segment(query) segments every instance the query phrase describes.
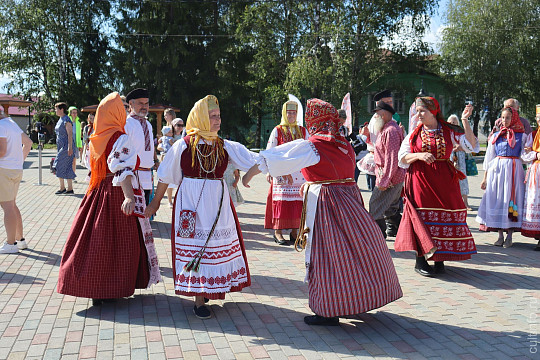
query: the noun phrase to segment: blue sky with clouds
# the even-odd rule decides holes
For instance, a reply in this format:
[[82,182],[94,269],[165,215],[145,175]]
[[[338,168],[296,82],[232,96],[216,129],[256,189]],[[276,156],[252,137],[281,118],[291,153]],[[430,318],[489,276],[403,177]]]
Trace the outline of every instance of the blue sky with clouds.
[[[440,41],[440,33],[443,26],[445,12],[448,5],[449,0],[439,0],[439,6],[435,14],[432,18],[430,28],[423,37],[428,42],[436,52]],[[9,76],[0,74],[0,92],[6,92],[5,86],[10,80]]]

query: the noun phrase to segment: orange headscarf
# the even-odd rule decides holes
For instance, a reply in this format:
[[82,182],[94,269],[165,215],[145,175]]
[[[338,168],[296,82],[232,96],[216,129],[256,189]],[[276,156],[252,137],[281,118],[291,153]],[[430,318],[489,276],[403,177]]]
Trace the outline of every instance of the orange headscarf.
[[88,192],[97,187],[103,180],[106,176],[107,168],[107,157],[105,151],[110,138],[117,132],[125,133],[124,128],[126,121],[126,115],[122,101],[118,92],[113,92],[105,97],[100,103],[97,110],[94,122],[94,132],[90,137],[90,152],[91,156],[90,160],[91,176]]

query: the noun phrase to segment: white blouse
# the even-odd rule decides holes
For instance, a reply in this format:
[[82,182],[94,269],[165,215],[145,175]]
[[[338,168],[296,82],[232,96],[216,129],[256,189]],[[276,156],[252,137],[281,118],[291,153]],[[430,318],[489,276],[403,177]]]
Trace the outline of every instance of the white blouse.
[[[453,145],[459,144],[464,150],[467,153],[475,152],[475,153],[480,151],[478,139],[476,142],[476,146],[474,148],[466,138],[465,134],[455,134],[455,133],[451,136]],[[410,164],[405,164],[402,160],[406,155],[412,152],[410,144],[410,138],[411,134],[408,134],[403,141],[400,147],[399,154],[398,152],[399,167],[406,169],[409,169]],[[427,130],[430,131],[437,131],[435,130]]]
[[119,137],[114,144],[110,153],[107,159],[107,164],[110,171],[115,174],[112,181],[113,186],[120,186],[120,184],[128,175],[132,175],[137,163],[137,159],[138,155],[128,135],[124,134]]
[[[492,142],[491,139],[488,139],[488,144],[485,155],[483,164],[483,168],[486,172],[489,168],[493,164],[491,163],[493,159],[497,158],[497,155],[495,150],[495,146]],[[524,150],[528,141],[528,137],[531,136],[524,133],[516,133],[515,136],[522,136],[521,147],[522,147],[521,152],[522,156],[524,154]]]
[[[180,139],[174,143],[170,150],[166,154],[157,171],[157,175],[160,183],[179,185],[183,178],[183,173],[181,167],[181,158],[183,151],[188,147],[184,139]],[[256,162],[258,158],[257,154],[248,150],[245,146],[237,142],[226,140],[224,140],[224,148],[228,154],[230,163],[232,163],[235,168],[247,172]],[[204,143],[203,139],[199,143],[200,144]]]
[[[524,162],[528,163],[536,160],[537,158],[537,152],[536,152],[531,149],[532,150],[526,151],[522,151],[521,158]],[[532,133],[527,135],[527,139],[525,142],[525,148],[532,148],[534,140]]]
[[319,154],[312,142],[302,139],[298,139],[260,152],[259,157],[257,161],[259,170],[265,174],[269,173],[273,177],[281,176],[293,173],[299,171],[304,168],[317,164],[320,160]]

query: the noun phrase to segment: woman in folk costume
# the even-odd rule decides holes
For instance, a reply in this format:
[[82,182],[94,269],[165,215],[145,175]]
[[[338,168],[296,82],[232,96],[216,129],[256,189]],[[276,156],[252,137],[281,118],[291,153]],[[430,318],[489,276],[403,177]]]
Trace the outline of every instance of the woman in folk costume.
[[[503,109],[501,115],[501,129],[489,139],[483,166],[485,171],[481,187],[485,192],[482,198],[476,219],[482,231],[498,231],[499,237],[494,246],[512,247],[512,235],[514,231],[519,231],[522,223],[524,196],[524,172],[521,157],[526,144],[527,137],[517,111],[509,107]],[[507,230],[507,236],[505,240],[503,230]]]
[[256,155],[239,143],[225,140],[218,136],[221,122],[220,111],[217,98],[211,94],[196,102],[189,114],[187,122],[187,136],[177,141],[167,153],[158,170],[159,183],[153,200],[146,210],[148,216],[155,213],[169,184],[180,184],[176,194],[172,220],[172,243],[174,287],[177,294],[195,297],[194,313],[198,318],[206,319],[211,317],[210,309],[205,306],[205,299],[224,299],[227,292],[239,291],[245,287],[250,286],[250,277],[243,239],[236,213],[223,177],[229,161],[238,169],[246,171],[255,164]]
[[126,115],[120,95],[115,92],[107,96],[100,102],[94,122],[94,132],[90,138],[90,157],[91,177],[89,186],[71,228],[64,250],[59,272],[58,292],[63,294],[93,299],[93,305],[100,305],[103,299],[113,299],[131,296],[137,288],[147,288],[161,280],[150,223],[143,215],[144,205],[143,197],[134,197],[133,185],[138,190],[138,181],[132,174],[140,162],[123,130],[126,120]]
[[296,246],[306,248],[306,279],[309,284],[309,305],[315,314],[304,318],[305,323],[312,325],[339,325],[339,317],[366,312],[385,305],[401,297],[402,293],[391,257],[380,229],[364,207],[361,193],[353,178],[354,174],[355,153],[350,144],[338,131],[339,121],[336,109],[330,104],[318,99],[312,99],[307,101],[306,122],[310,136],[308,140],[299,139],[260,153],[259,165],[252,168],[242,179],[246,186],[254,175],[261,172],[277,176],[301,170],[307,182],[303,188],[304,196],[301,230]]
[[[531,150],[522,155],[522,159],[528,162],[533,162],[527,173],[525,189],[524,206],[521,233],[523,236],[535,238],[539,241],[534,250],[540,252],[540,168],[540,132],[536,130],[529,136],[526,146],[526,148]],[[536,114],[536,120],[540,128],[540,114]]]
[[[419,123],[403,141],[398,155],[400,167],[408,168],[404,185],[405,200],[403,217],[396,237],[395,251],[416,251],[415,271],[424,276],[432,276],[437,273],[445,273],[444,261],[454,261],[470,259],[476,252],[475,244],[466,221],[467,211],[461,195],[458,180],[464,178],[464,174],[458,171],[450,160],[451,153],[455,145],[459,144],[466,152],[479,151],[479,145],[467,120],[473,109],[471,105],[467,105],[462,114],[463,128],[447,123],[443,117],[437,100],[431,97],[418,97],[416,101],[416,109]],[[427,263],[428,259],[435,261],[435,269]]]
[[[267,179],[270,185],[266,206],[265,223],[265,229],[274,229],[274,241],[281,245],[288,245],[282,234],[282,229],[292,229],[290,236],[291,241],[296,240],[302,209],[302,198],[299,194],[300,187],[305,181],[300,171],[282,176],[272,177],[268,174]],[[308,135],[304,127],[297,125],[297,114],[298,106],[295,101],[288,101],[283,104],[282,111],[281,123],[273,129],[268,141],[267,150],[286,143],[299,139],[307,139]]]

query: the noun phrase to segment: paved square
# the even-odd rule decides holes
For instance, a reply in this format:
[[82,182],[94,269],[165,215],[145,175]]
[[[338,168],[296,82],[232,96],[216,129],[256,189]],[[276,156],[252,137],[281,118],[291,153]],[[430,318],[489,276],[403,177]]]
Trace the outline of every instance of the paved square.
[[[536,240],[514,235],[514,247],[506,249],[490,246],[497,239],[495,234],[481,234],[474,219],[482,194],[479,186],[483,173],[469,178],[473,211],[467,216],[479,253],[467,262],[447,262],[447,273],[439,278],[423,278],[414,272],[414,255],[410,253],[394,253],[393,238],[387,240],[404,293],[403,298],[380,309],[342,320],[340,327],[309,327],[303,323],[303,317],[311,312],[307,305],[307,287],[304,283],[304,257],[290,246],[279,246],[273,242],[271,232],[263,228],[264,210],[268,185],[262,175],[255,178],[251,189],[240,188],[247,202],[237,208],[243,231],[252,278],[252,286],[239,293],[228,294],[225,300],[210,302],[214,317],[203,322],[192,314],[193,300],[175,295],[172,280],[170,234],[171,211],[165,201],[152,225],[164,281],[148,290],[136,291],[134,296],[98,308],[92,307],[90,299],[65,296],[56,293],[59,263],[68,232],[86,188],[85,169],[79,167],[75,196],[57,196],[58,181],[46,168],[43,172],[44,186],[34,186],[38,179],[36,150],[32,152],[27,160],[17,202],[22,214],[29,249],[17,255],[0,255],[0,359],[71,359],[86,358],[109,359],[324,359],[347,358],[446,359],[540,359],[538,348],[540,321],[540,252],[533,251]],[[43,164],[47,164],[56,151],[44,151]],[[359,181],[361,190],[367,189],[362,175]],[[363,190],[364,202],[368,204],[369,192]],[[2,223],[0,241],[6,240]]]

